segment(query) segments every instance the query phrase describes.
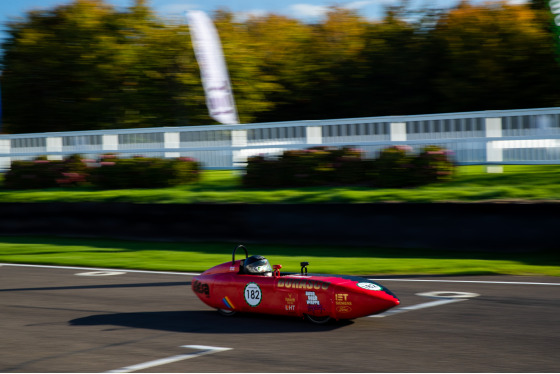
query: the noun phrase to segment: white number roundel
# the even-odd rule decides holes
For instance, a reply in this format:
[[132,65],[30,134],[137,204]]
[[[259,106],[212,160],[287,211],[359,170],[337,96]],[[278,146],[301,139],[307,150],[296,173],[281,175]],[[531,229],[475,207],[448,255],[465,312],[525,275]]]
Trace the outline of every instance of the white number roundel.
[[356,285],[359,287],[367,290],[378,291],[382,290],[382,288],[378,285],[371,283],[361,282]]
[[245,300],[250,306],[255,307],[259,305],[262,299],[262,293],[260,287],[255,283],[252,282],[247,284],[244,290],[244,296]]

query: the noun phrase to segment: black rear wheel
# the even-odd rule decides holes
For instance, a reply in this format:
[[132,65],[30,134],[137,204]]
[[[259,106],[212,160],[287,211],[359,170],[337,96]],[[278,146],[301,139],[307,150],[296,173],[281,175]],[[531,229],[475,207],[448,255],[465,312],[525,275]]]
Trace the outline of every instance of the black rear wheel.
[[330,316],[314,316],[306,314],[305,315],[306,319],[311,322],[315,324],[325,324],[332,320]]

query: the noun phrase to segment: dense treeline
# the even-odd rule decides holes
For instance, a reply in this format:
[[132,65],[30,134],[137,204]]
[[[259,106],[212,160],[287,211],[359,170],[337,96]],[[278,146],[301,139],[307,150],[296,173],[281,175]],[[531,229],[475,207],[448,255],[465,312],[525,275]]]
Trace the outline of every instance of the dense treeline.
[[[476,6],[464,1],[454,9],[412,14],[404,7],[389,8],[383,21],[371,21],[350,10],[333,7],[324,20],[315,24],[308,24],[275,14],[239,21],[228,11],[218,11],[212,16],[221,36],[241,123],[253,122],[413,114],[478,110],[560,106],[560,66],[555,53],[556,44],[550,11],[538,0],[524,5],[498,3]],[[76,0],[69,4],[42,11],[33,11],[7,25],[9,36],[2,45],[4,132],[74,131],[92,129],[215,124],[208,116],[198,69],[186,24],[157,18],[145,0],[137,0],[126,10],[115,9],[101,0]]]

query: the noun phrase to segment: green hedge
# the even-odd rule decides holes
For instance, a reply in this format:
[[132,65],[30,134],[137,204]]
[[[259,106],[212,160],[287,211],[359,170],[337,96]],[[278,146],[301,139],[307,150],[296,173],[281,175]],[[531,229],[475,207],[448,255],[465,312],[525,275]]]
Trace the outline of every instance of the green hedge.
[[393,188],[410,187],[452,179],[455,166],[450,157],[450,152],[438,146],[427,146],[417,155],[411,154],[411,148],[407,146],[394,146],[382,150],[376,159],[365,159],[363,151],[353,148],[316,147],[302,150],[292,150],[284,151],[280,157],[272,158],[261,155],[249,158],[245,174],[243,178],[243,185],[247,187],[268,187],[272,188],[283,187],[321,186],[336,185],[367,185],[376,187]]
[[48,160],[43,156],[31,161],[12,161],[11,168],[4,176],[4,187],[8,189],[37,189],[67,186],[75,186],[85,184],[89,176],[88,169],[86,165],[78,155],[73,155],[62,161]]
[[450,159],[452,152],[437,146],[430,145],[425,147],[413,160],[413,166],[415,175],[414,178],[417,184],[425,184],[444,181],[448,181],[452,179],[455,172],[456,166]]
[[428,145],[421,150],[419,154],[415,155],[411,153],[412,149],[407,146],[395,146],[387,148],[381,151],[378,157],[374,162],[374,177],[373,182],[375,186],[389,188],[410,187],[451,180],[455,169],[455,165],[450,158],[451,152],[440,147],[432,145]]
[[95,186],[104,189],[141,188],[159,188],[168,187],[195,182],[199,180],[199,164],[194,160],[189,158],[167,159],[138,157],[127,159],[110,158],[106,157],[100,162],[98,167],[92,170],[91,181]]
[[363,160],[363,151],[347,147],[339,149],[326,147],[315,147],[302,150],[287,150],[278,159],[269,159],[262,155],[249,158],[245,174],[243,178],[243,184],[248,187],[287,187],[320,186],[332,184],[353,184],[362,183],[369,163]]
[[189,158],[167,159],[138,157],[127,159],[120,159],[115,155],[104,155],[101,159],[96,161],[83,159],[78,155],[73,155],[62,161],[47,160],[44,156],[32,161],[13,161],[10,169],[4,176],[4,187],[8,189],[37,189],[57,187],[80,186],[88,185],[103,189],[136,188],[156,188],[167,187],[196,182],[199,178],[200,165],[196,160]]

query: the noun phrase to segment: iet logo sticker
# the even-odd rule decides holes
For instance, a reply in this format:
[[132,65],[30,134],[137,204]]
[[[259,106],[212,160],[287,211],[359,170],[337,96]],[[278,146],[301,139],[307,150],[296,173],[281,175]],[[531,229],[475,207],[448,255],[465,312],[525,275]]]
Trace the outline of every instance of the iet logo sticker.
[[351,306],[352,304],[352,302],[348,300],[348,294],[335,294],[335,302],[337,306]]

